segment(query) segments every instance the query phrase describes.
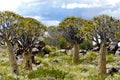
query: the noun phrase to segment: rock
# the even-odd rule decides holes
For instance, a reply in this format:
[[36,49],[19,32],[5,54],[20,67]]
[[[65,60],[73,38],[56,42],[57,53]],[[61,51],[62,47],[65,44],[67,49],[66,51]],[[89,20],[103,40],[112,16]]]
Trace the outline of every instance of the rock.
[[100,48],[99,47],[95,47],[91,50],[94,51],[99,51]]
[[108,68],[107,70],[107,74],[110,74],[112,76],[114,75],[112,74],[118,72],[120,68],[116,67],[111,67],[113,68]]
[[116,56],[120,56],[120,49],[119,47],[115,53]]
[[118,42],[111,42],[108,47],[108,52],[111,53],[115,54],[115,53],[118,48]]
[[120,49],[120,42],[118,42],[118,46]]
[[33,52],[38,51],[40,50],[37,48],[33,48],[32,50]]
[[58,60],[54,59],[56,60],[53,60],[54,63],[58,63]]
[[82,72],[87,72],[89,70],[85,68],[80,71]]
[[98,65],[98,61],[96,60],[95,60],[91,62],[93,63],[93,64],[97,66]]
[[72,55],[72,51],[73,53],[72,49],[70,50],[66,50],[67,55]]
[[47,57],[45,58],[49,57],[49,54],[45,54],[44,57]]
[[79,51],[80,55],[84,55],[88,52],[85,50],[81,50]]
[[66,50],[65,49],[61,49],[57,51],[61,53],[66,53]]

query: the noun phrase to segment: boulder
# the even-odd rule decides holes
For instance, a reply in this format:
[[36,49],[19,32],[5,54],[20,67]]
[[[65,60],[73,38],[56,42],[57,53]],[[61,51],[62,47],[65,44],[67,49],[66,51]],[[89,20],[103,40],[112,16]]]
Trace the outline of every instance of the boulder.
[[85,68],[80,71],[82,72],[87,72],[89,70]]
[[120,68],[118,67],[113,67],[111,68],[107,68],[107,74],[111,75],[112,77],[114,72],[115,73],[118,72]]
[[32,52],[39,51],[39,49],[38,48],[34,48],[33,47]]
[[108,47],[108,52],[111,53],[115,54],[115,53],[118,48],[118,42],[111,42]]
[[79,51],[80,55],[84,55],[88,52],[85,50],[81,50]]
[[93,47],[92,51],[99,51],[100,47]]
[[118,42],[118,46],[120,49],[120,42]]
[[59,63],[59,61],[55,59],[51,62],[58,63]]
[[61,53],[66,53],[66,50],[65,49],[61,49],[57,51]]
[[120,56],[120,49],[119,47],[115,53],[116,56]]

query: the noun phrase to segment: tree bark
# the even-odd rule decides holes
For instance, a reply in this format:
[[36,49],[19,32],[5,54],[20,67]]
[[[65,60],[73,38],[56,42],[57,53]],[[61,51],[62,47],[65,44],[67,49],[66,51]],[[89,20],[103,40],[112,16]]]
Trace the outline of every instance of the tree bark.
[[13,51],[13,47],[11,43],[9,42],[7,42],[8,51],[8,55],[11,68],[11,72],[14,74],[17,74],[18,76],[18,68],[16,59],[15,55]]
[[74,45],[74,50],[72,60],[72,62],[76,64],[77,62],[78,64],[79,58],[79,46],[76,42]]
[[23,69],[26,70],[32,70],[32,54],[27,52],[26,50],[24,53],[23,51]]
[[98,76],[105,77],[106,77],[107,73],[106,75],[106,50],[107,50],[104,42],[103,42],[100,47],[100,49],[98,57]]

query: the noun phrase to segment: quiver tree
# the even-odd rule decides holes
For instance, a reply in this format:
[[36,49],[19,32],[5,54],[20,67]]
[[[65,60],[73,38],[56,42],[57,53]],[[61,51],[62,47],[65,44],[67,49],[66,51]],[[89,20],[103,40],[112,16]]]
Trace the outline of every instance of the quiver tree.
[[22,50],[23,51],[22,55],[23,59],[23,66],[24,70],[32,70],[32,56],[33,58],[32,52],[32,48],[33,48],[36,41],[38,41],[38,37],[39,38],[44,34],[45,26],[38,21],[32,18],[23,18],[20,23],[21,27],[20,25],[20,28],[18,28],[18,32],[19,36],[17,39],[17,42],[18,48]]
[[32,70],[32,49],[34,45],[37,40],[38,39],[32,36],[30,30],[29,32],[25,31],[22,31],[22,34],[18,37],[17,41],[19,49],[23,50],[22,56],[23,58],[23,68],[26,70]]
[[94,24],[94,31],[96,35],[96,36],[100,37],[97,39],[100,39],[101,43],[100,41],[100,50],[98,56],[98,75],[104,77],[106,76],[106,51],[107,51],[106,47],[108,40],[112,40],[112,41],[116,40],[120,38],[118,34],[120,34],[120,24],[119,20],[116,19],[112,17],[110,17],[106,15],[100,15],[102,16],[95,17],[93,18]]
[[79,44],[82,43],[84,38],[83,37],[82,35],[81,37],[82,33],[81,31],[82,25],[82,21],[81,23],[82,19],[81,18],[71,17],[67,17],[69,18],[65,18],[59,25],[59,26],[61,29],[60,30],[63,36],[66,40],[74,45],[74,52],[72,57],[72,61],[73,63],[77,63],[79,60]]
[[7,45],[8,51],[8,55],[10,64],[11,70],[13,74],[18,74],[18,68],[15,55],[13,51],[13,43],[16,38],[16,28],[19,26],[18,23],[21,17],[21,16],[18,15],[12,12],[6,11],[4,12],[0,12],[0,40],[6,43]]

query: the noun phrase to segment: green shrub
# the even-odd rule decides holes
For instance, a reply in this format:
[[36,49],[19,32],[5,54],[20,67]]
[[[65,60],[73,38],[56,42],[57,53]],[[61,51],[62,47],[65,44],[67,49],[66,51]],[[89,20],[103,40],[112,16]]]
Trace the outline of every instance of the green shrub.
[[91,49],[92,45],[92,42],[88,40],[84,40],[83,43],[80,44],[80,49],[88,50]]
[[50,57],[60,56],[59,55],[61,54],[59,52],[55,51],[54,52],[50,52]]
[[107,63],[113,62],[115,59],[114,60],[114,55],[112,54],[107,54],[106,57]]
[[96,59],[97,58],[97,54],[94,52],[88,52],[85,56],[84,58],[91,61]]
[[40,67],[38,70],[31,72],[28,74],[28,78],[30,79],[39,78],[52,77],[53,77],[59,80],[63,80],[65,77],[67,73],[59,70],[57,69],[51,68],[53,69],[45,68]]
[[40,52],[35,56],[40,57],[44,57],[44,52],[40,51],[42,52]]
[[61,49],[65,49],[67,46],[67,42],[65,38],[60,38],[59,48]]

